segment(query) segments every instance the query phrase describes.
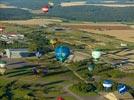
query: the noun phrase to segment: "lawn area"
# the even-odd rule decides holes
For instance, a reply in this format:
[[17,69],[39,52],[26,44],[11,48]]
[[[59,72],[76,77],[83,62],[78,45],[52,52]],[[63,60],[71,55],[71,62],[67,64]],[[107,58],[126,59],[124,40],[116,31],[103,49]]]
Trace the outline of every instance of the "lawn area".
[[[41,73],[37,76],[33,75],[32,70],[33,69],[29,66],[25,66],[21,68],[19,68],[11,69],[7,71],[6,75],[2,76],[0,76],[0,87],[2,87],[0,90],[0,98],[3,100],[10,100],[7,98],[13,98],[13,100],[17,100],[21,98],[23,100],[28,100],[30,97],[30,100],[34,100],[36,99],[40,100],[44,100],[44,98],[46,98],[45,100],[55,100],[58,96],[62,96],[65,97],[65,100],[76,100],[72,96],[67,94],[64,90],[63,88],[64,86],[72,83],[75,82],[80,81],[69,71],[67,71],[65,67],[57,67],[55,66],[57,72],[50,72],[48,75],[44,76]],[[51,66],[50,70],[55,67],[53,67]],[[60,71],[61,70],[63,71]]]

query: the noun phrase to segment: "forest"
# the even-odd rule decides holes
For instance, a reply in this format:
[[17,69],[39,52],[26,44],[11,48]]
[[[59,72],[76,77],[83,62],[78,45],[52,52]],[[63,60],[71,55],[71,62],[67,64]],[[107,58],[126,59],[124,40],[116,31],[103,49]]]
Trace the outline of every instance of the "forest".
[[[101,22],[133,22],[134,20],[134,7],[122,7],[124,8],[113,7],[91,6],[85,6],[69,7],[60,7],[59,6],[51,8],[47,14],[33,14],[28,11],[20,9],[14,8],[6,8],[0,9],[0,20],[12,20],[25,19],[29,19],[34,18],[38,16],[39,17],[45,16],[52,17],[58,17],[63,18],[69,20],[80,20],[84,21]],[[67,12],[67,14],[63,13],[66,12]]]

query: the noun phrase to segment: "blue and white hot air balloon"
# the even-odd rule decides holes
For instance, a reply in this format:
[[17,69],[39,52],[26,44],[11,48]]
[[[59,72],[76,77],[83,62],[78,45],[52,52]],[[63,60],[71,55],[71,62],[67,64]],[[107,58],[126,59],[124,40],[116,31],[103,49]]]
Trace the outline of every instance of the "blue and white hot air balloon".
[[93,50],[95,51],[92,51],[92,56],[94,59],[94,61],[98,61],[96,60],[99,59],[101,55],[101,51],[97,50]]
[[38,50],[35,54],[37,58],[40,58],[42,56],[42,52],[41,54]]
[[119,93],[121,94],[125,94],[123,93],[127,92],[127,88],[126,85],[122,84],[119,84],[117,88]]
[[56,59],[62,62],[64,62],[70,54],[70,50],[69,47],[60,45],[61,46],[56,47],[55,52]]
[[103,87],[107,90],[111,88],[112,86],[112,81],[110,80],[104,80],[103,83]]

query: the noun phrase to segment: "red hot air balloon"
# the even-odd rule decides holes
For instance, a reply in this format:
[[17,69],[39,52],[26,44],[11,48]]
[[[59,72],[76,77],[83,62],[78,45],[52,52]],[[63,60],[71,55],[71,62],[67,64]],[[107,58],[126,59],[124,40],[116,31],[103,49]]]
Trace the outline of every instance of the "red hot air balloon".
[[58,97],[57,100],[65,100],[61,97]]
[[42,7],[42,11],[46,13],[49,11],[49,6],[48,5],[44,5],[46,6]]

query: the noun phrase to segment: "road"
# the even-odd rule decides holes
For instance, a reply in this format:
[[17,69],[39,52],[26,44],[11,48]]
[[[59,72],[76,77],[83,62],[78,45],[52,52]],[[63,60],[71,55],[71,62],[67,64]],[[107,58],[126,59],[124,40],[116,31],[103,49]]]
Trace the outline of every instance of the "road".
[[70,92],[69,87],[73,85],[74,84],[69,84],[71,85],[67,85],[63,88],[65,89],[63,90],[67,92],[78,100],[85,100],[79,96],[75,94],[71,91]]

